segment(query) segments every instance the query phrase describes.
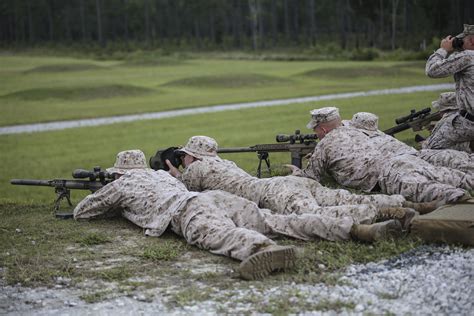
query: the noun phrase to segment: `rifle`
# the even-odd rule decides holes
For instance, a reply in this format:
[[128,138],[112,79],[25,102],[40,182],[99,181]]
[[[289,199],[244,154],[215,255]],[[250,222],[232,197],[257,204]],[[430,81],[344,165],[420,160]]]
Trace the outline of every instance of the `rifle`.
[[[276,135],[276,144],[258,144],[253,146],[247,147],[220,148],[216,151],[219,153],[233,153],[256,152],[259,162],[257,169],[257,176],[261,177],[261,169],[262,161],[265,161],[269,174],[271,171],[269,156],[270,152],[291,152],[291,163],[301,169],[302,163],[302,158],[313,151],[316,145],[317,136],[314,134],[301,134],[297,129],[293,135],[280,134]],[[183,154],[179,151],[180,147],[170,147],[165,149],[158,149],[155,155],[149,158],[149,163],[151,168],[155,170],[161,169],[165,171],[169,169],[165,162],[167,158],[178,169],[181,163],[179,156]]]
[[437,121],[441,119],[442,113],[438,111],[431,114],[431,108],[425,108],[417,112],[414,108],[411,110],[409,115],[408,115],[395,119],[396,126],[395,126],[383,131],[385,133],[392,136],[395,134],[411,128],[414,131],[419,131],[424,129],[433,121]]
[[68,218],[72,218],[73,214],[71,213],[59,213],[60,205],[62,200],[66,199],[69,206],[73,206],[70,199],[70,190],[72,189],[96,191],[114,180],[113,175],[101,170],[101,167],[94,167],[93,171],[90,171],[82,169],[77,169],[73,171],[72,176],[76,179],[84,179],[88,178],[88,180],[55,179],[49,180],[23,179],[13,179],[9,182],[14,185],[46,186],[53,187],[55,188],[55,192],[57,196],[53,206],[53,214],[58,218],[66,219]]
[[300,168],[302,167],[302,158],[308,154],[313,152],[316,145],[317,136],[314,134],[301,134],[297,129],[293,135],[280,134],[276,135],[276,140],[277,144],[258,144],[253,146],[245,147],[219,148],[217,153],[233,153],[252,152],[256,152],[259,162],[257,169],[257,177],[261,177],[261,169],[262,161],[265,161],[269,173],[271,174],[271,170],[269,158],[269,152],[291,152],[291,164],[292,164]]

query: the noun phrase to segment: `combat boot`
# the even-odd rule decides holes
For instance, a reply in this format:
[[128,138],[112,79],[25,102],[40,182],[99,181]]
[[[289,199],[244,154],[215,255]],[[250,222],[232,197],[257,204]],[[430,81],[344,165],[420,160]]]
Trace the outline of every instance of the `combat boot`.
[[420,214],[426,214],[431,212],[435,210],[443,204],[439,201],[423,202],[416,203],[418,202],[405,201],[402,205],[404,207],[411,208],[418,212]]
[[402,236],[402,228],[400,222],[397,220],[388,220],[390,221],[381,222],[369,225],[363,224],[356,224],[352,226],[351,231],[351,235],[354,239],[369,242],[373,242],[390,238],[396,238]]
[[292,246],[288,246],[270,245],[250,256],[241,262],[239,269],[240,275],[244,280],[253,280],[262,279],[268,276],[272,272],[277,270],[291,268],[295,266],[296,258],[296,247]]
[[400,207],[385,207],[380,209],[377,215],[377,220],[382,221],[391,220],[389,219],[394,219],[399,221],[401,225],[403,230],[408,230],[410,224],[412,220],[418,213],[414,210],[410,208]]

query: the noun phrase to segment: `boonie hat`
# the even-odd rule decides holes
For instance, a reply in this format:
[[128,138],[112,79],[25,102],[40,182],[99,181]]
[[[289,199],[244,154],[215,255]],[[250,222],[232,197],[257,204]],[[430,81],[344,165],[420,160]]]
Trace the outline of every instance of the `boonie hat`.
[[192,136],[189,140],[185,146],[179,150],[192,156],[196,158],[201,159],[204,157],[213,157],[217,156],[217,151],[218,147],[217,143],[213,138],[205,136]]
[[474,35],[474,25],[464,24],[464,27],[463,32],[457,35],[456,34],[456,38],[463,38],[468,35]]
[[123,174],[132,169],[147,169],[146,159],[144,153],[140,150],[128,150],[126,151],[118,152],[114,166],[105,170],[109,173],[114,173]]
[[456,100],[456,93],[454,92],[443,92],[445,93],[441,93],[438,99],[438,100],[432,102],[432,107],[440,112],[452,110],[457,110],[458,108]]
[[359,112],[354,114],[349,124],[351,126],[355,128],[362,129],[370,131],[377,131],[378,129],[378,116],[372,113],[366,112]]
[[310,122],[305,126],[309,129],[312,129],[321,123],[323,123],[331,121],[335,119],[340,118],[338,108],[334,107],[323,107],[325,108],[315,109],[311,111],[310,110],[311,117],[312,117]]

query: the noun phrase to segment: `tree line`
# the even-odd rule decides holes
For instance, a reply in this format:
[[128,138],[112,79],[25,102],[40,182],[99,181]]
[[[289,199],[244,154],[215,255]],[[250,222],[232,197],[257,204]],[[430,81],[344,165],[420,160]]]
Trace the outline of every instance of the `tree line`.
[[149,47],[182,47],[196,49],[268,49],[293,46],[300,47],[333,44],[342,49],[369,47],[381,49],[419,49],[433,38],[461,32],[463,23],[474,23],[474,1],[469,0],[181,0],[2,0],[0,4],[0,43],[3,47],[11,45],[40,45],[46,43],[56,43],[67,44],[75,42],[94,43],[104,46],[111,42],[135,42],[144,44]]

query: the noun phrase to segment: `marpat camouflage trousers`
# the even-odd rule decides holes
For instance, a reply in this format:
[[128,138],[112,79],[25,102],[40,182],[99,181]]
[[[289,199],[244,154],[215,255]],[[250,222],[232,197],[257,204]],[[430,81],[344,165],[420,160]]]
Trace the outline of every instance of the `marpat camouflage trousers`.
[[446,167],[459,170],[468,174],[472,177],[474,174],[474,154],[469,154],[465,152],[456,150],[448,149],[441,150],[429,149],[420,150],[417,156],[433,165],[438,166]]
[[268,237],[282,235],[304,240],[326,239],[333,241],[346,240],[350,238],[350,231],[354,221],[350,217],[338,218],[308,214],[299,215],[295,214],[286,215],[272,214],[270,210],[264,209],[259,209],[255,203],[250,201],[222,191],[207,191],[190,200],[182,211],[174,217],[171,223],[172,230],[179,235],[183,236],[189,244],[208,250],[213,253],[228,256],[239,260],[243,260],[263,247],[276,243]]
[[415,202],[427,202],[437,200],[447,203],[454,202],[468,192],[461,188],[472,190],[473,178],[461,171],[440,167],[436,167],[423,160],[411,155],[401,155],[391,159],[384,168],[378,183],[379,183],[382,192],[389,194],[401,194],[408,200]]
[[474,122],[463,117],[458,113],[446,118],[442,118],[437,124],[431,135],[428,138],[423,144],[423,148],[428,149],[452,149],[471,153],[469,142],[474,141]]
[[399,195],[390,196],[381,194],[377,195],[363,195],[353,194],[349,191],[340,189],[338,190],[325,187],[312,179],[294,176],[288,176],[284,177],[277,177],[268,179],[259,202],[260,207],[267,208],[278,214],[302,214],[306,213],[322,215],[322,216],[343,217],[349,216],[353,219],[355,223],[368,224],[373,223],[380,207],[401,206],[405,199]]

